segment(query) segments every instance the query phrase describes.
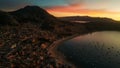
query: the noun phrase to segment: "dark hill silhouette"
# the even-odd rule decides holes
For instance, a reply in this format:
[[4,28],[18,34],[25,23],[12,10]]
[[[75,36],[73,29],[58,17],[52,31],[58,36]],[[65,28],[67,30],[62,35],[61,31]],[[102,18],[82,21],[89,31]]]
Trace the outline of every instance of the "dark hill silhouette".
[[26,23],[30,23],[40,25],[42,29],[51,29],[51,30],[55,28],[53,27],[54,23],[57,23],[58,22],[57,18],[50,14],[48,12],[41,8],[37,6],[27,6],[25,7],[12,12],[9,12],[10,14],[14,16],[17,21],[21,24]]
[[45,22],[50,21],[48,22],[55,20],[56,18],[55,17],[51,15],[43,9],[37,6],[27,6],[25,7],[20,9],[16,11],[10,12],[10,14],[14,16],[18,21],[23,23],[24,22],[40,22],[38,23],[42,22]]
[[10,14],[6,12],[0,11],[0,25],[18,25],[18,23],[14,18],[14,17],[10,15]]

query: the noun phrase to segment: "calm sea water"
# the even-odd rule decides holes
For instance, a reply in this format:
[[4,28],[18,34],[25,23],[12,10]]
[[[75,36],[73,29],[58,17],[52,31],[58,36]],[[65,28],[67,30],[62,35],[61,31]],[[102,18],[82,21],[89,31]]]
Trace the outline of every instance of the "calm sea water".
[[82,66],[84,68],[120,68],[120,32],[112,31],[105,31],[103,32],[97,32],[81,36],[65,41],[58,46],[57,49],[59,51],[63,54],[66,58],[77,66],[78,66],[78,68]]

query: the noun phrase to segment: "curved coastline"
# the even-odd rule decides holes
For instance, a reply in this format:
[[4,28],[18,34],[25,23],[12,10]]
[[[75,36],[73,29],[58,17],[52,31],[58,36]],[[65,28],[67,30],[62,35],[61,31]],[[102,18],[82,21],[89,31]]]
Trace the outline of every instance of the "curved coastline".
[[52,56],[56,58],[56,59],[59,63],[68,64],[71,66],[73,67],[71,68],[77,68],[73,63],[68,60],[67,59],[64,55],[57,50],[57,46],[63,42],[67,40],[71,39],[75,37],[80,36],[80,34],[75,34],[75,35],[64,38],[61,39],[53,42],[50,46],[48,50],[49,50],[49,51],[52,55]]

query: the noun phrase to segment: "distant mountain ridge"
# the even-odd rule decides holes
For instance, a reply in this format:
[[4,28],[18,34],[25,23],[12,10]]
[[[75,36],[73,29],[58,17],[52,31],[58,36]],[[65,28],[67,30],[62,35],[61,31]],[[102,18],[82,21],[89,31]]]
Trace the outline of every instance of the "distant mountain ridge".
[[84,21],[97,22],[105,22],[114,23],[119,22],[109,18],[96,17],[84,16],[70,16],[68,17],[62,17],[58,18],[61,20],[68,21]]

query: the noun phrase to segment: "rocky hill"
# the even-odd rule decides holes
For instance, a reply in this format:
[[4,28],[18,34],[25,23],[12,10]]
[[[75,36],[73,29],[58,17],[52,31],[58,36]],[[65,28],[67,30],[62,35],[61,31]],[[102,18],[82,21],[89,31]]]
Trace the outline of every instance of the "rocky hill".
[[[49,52],[49,48],[54,41],[70,36],[77,34],[81,34],[86,33],[86,30],[84,26],[80,24],[77,23],[75,24],[71,22],[67,22],[61,21],[55,17],[51,15],[41,8],[36,6],[27,6],[23,8],[12,12],[0,12],[0,68],[72,68],[72,66],[70,66],[70,64],[62,62],[59,62],[57,58],[50,54],[52,53]],[[19,25],[14,25],[17,23]],[[13,25],[10,25],[11,24]]]
[[20,9],[16,11],[10,12],[9,13],[15,17],[17,21],[18,20],[20,22],[25,22],[23,23],[28,22],[32,22],[36,23],[41,22],[45,22],[43,21],[49,22],[56,19],[56,18],[48,13],[43,9],[37,6],[27,6],[25,7]]

